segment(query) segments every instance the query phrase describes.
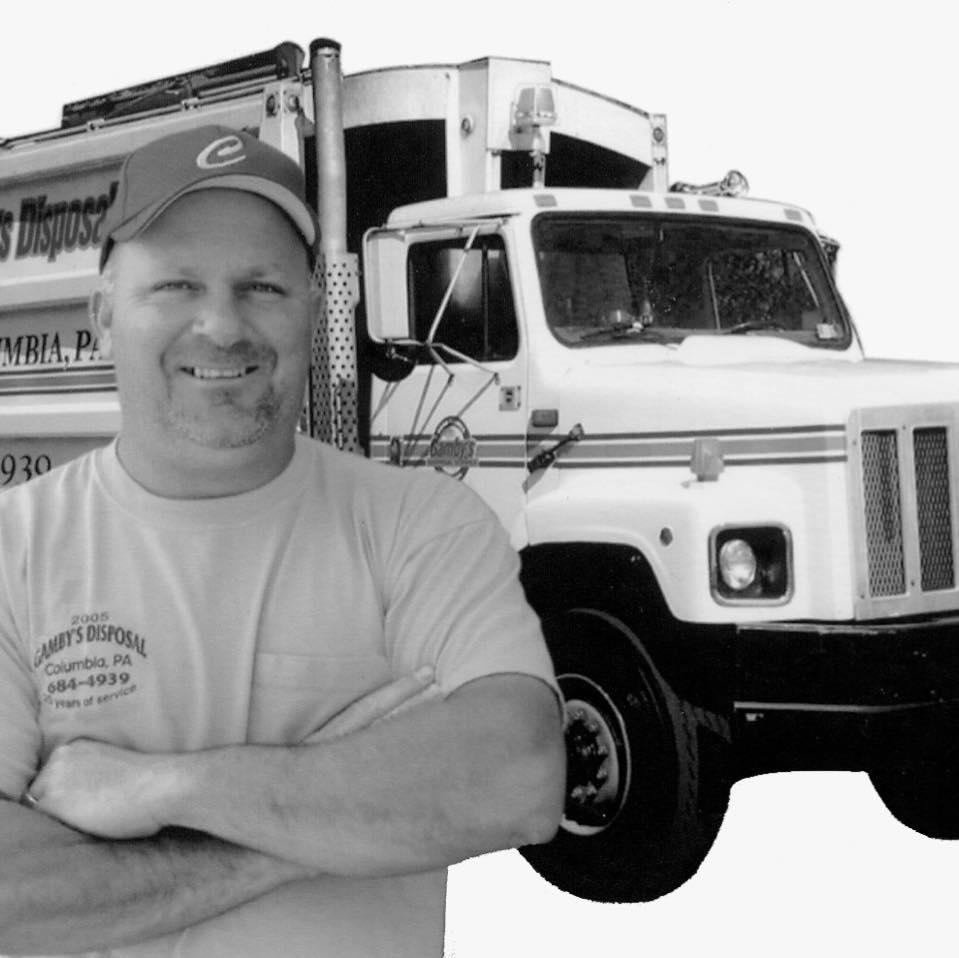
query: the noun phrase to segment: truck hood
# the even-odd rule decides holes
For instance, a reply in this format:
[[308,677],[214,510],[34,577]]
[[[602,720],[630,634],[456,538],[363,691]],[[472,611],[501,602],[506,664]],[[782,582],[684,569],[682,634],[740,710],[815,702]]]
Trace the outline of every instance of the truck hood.
[[959,402],[959,365],[914,361],[849,359],[830,354],[809,359],[812,350],[768,338],[755,347],[728,349],[729,340],[711,341],[699,336],[700,343],[670,351],[652,346],[653,354],[630,347],[593,351],[579,364],[568,368],[557,384],[562,428],[579,421],[587,433],[710,431],[844,425],[853,409]]

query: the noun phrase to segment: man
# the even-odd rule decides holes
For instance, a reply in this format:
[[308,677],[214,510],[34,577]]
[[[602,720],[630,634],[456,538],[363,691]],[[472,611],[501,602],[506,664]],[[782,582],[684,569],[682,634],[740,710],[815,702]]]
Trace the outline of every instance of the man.
[[497,524],[470,492],[446,478],[380,466],[295,435],[318,303],[309,275],[316,230],[296,164],[250,136],[223,128],[203,128],[157,140],[130,155],[105,230],[101,282],[90,308],[101,348],[115,363],[123,426],[115,443],[0,496],[0,952],[199,956],[424,956],[442,953],[445,865],[485,851],[549,839],[561,814],[563,757],[554,681],[536,622],[516,585],[516,559]]

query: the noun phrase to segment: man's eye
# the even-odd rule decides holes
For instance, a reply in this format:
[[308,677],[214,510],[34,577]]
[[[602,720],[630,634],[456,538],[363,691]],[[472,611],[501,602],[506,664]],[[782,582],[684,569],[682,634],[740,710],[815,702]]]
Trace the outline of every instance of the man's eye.
[[269,294],[270,295],[283,295],[283,289],[276,284],[264,281],[257,281],[249,283],[249,288],[252,292]]
[[158,292],[171,291],[189,291],[194,289],[194,284],[186,280],[168,280],[155,283],[153,289]]

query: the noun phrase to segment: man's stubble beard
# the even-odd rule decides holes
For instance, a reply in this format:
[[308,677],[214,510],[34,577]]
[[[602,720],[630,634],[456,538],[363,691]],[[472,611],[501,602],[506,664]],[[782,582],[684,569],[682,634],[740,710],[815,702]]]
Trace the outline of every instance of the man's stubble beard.
[[[206,448],[217,449],[234,449],[252,445],[276,428],[283,418],[284,404],[271,384],[250,409],[238,406],[233,396],[226,390],[211,398],[210,405],[221,414],[213,421],[206,421],[207,417],[202,412],[195,414],[181,408],[170,395],[160,412],[160,424],[175,436]],[[223,415],[227,406],[232,413],[229,418]]]

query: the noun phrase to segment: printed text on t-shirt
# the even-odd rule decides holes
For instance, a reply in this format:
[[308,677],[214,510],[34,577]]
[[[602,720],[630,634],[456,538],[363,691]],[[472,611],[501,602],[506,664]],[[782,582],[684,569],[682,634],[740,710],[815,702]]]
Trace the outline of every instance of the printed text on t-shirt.
[[33,664],[43,705],[57,710],[93,707],[133,694],[137,687],[135,676],[137,664],[148,657],[146,638],[133,629],[112,622],[108,611],[72,615],[69,628],[56,633],[35,646],[33,653]]

